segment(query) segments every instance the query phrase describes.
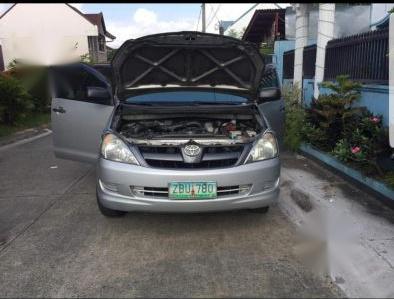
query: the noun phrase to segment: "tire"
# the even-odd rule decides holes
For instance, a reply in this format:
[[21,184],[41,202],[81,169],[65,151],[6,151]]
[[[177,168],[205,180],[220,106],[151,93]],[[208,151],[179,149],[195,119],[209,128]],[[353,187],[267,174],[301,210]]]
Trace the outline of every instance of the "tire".
[[126,213],[127,212],[115,210],[107,208],[101,204],[101,203],[97,196],[97,201],[98,207],[102,215],[103,215],[107,217],[112,217],[112,218],[116,217],[120,217],[125,215]]
[[265,206],[267,207],[255,208],[257,209],[251,209],[250,211],[255,213],[266,214],[269,210],[269,206]]

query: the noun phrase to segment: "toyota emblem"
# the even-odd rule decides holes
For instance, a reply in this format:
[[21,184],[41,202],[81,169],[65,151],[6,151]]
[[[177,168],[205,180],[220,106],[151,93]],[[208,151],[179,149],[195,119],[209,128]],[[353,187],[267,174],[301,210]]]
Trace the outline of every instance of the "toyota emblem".
[[194,144],[189,144],[191,145],[186,145],[184,148],[184,153],[188,156],[194,157],[199,155],[201,151],[201,148],[198,146]]

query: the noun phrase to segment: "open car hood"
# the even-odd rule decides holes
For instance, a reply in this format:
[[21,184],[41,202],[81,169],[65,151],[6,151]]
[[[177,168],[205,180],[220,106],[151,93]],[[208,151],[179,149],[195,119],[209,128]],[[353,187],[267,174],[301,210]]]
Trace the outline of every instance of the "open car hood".
[[185,88],[229,90],[236,93],[240,93],[255,97],[264,67],[263,59],[256,45],[227,36],[197,32],[188,32],[184,31],[151,35],[127,41],[118,49],[112,61],[115,79],[117,96],[121,100],[128,96],[151,90],[174,89]]

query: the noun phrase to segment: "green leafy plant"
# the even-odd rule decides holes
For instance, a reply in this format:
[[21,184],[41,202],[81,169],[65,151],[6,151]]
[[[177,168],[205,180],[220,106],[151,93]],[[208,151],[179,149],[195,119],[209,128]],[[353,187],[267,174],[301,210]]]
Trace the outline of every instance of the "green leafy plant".
[[305,124],[302,130],[305,141],[324,151],[328,152],[344,163],[354,168],[359,170],[366,175],[374,177],[383,181],[388,185],[394,187],[393,172],[382,163],[391,153],[388,143],[388,130],[382,125],[382,116],[373,114],[368,111],[366,107],[354,107],[353,105],[360,97],[360,84],[351,80],[346,76],[338,76],[336,82],[325,82],[321,85],[331,91],[331,93],[320,95],[318,99],[313,99],[310,108],[306,109],[306,117]]
[[96,62],[92,56],[88,53],[84,54],[80,56],[80,61],[84,63],[90,64],[94,64]]
[[324,148],[327,139],[324,130],[308,121],[308,118],[306,114],[306,120],[302,130],[303,139],[308,143],[309,143],[319,148]]
[[110,62],[114,56],[117,50],[117,49],[108,48],[107,51],[107,61]]
[[340,160],[344,162],[345,162],[349,161],[350,155],[350,147],[346,139],[340,139],[337,143],[333,151],[332,150],[332,154]]
[[0,117],[2,122],[6,124],[14,124],[19,119],[25,117],[27,112],[31,111],[34,107],[31,97],[26,90],[19,80],[11,76],[2,74],[0,77]]
[[6,71],[5,74],[9,75],[19,80],[28,93],[30,94],[34,103],[34,111],[39,113],[44,112],[48,112],[50,104],[50,99],[48,79],[48,69],[45,67],[27,65],[23,65],[17,64],[12,68]]
[[325,135],[320,145],[324,150],[331,151],[339,140],[344,137],[342,134],[346,120],[354,114],[358,114],[361,108],[353,108],[352,104],[360,98],[360,92],[361,84],[348,79],[348,76],[341,75],[336,78],[336,82],[323,82],[322,86],[332,91],[330,94],[321,94],[317,100],[315,99],[312,100],[311,106],[308,110],[308,119],[313,126],[320,128]]
[[231,28],[227,31],[226,35],[227,35],[234,38],[241,39],[242,37],[242,32],[240,32],[232,28]]
[[394,189],[394,171],[390,171],[390,172],[385,173],[383,177],[383,181],[390,187]]
[[287,148],[294,151],[298,149],[303,140],[303,128],[305,124],[305,111],[298,99],[300,98],[301,91],[298,85],[287,85],[283,87],[282,93],[285,103],[285,126],[284,143]]
[[343,134],[344,138],[337,143],[332,153],[338,158],[343,161],[348,162],[368,173],[376,173],[382,176],[383,172],[380,167],[377,158],[383,153],[389,149],[388,142],[388,135],[387,130],[382,126],[381,116],[374,115],[365,109],[362,114],[356,114],[347,120]]

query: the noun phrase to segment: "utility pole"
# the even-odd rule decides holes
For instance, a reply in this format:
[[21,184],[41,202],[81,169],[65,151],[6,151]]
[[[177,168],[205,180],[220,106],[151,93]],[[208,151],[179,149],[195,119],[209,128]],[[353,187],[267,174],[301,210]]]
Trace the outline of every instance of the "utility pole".
[[202,32],[206,32],[206,18],[205,3],[202,3],[201,9],[202,13]]
[[221,21],[219,23],[219,33],[220,35],[224,35],[224,28]]

